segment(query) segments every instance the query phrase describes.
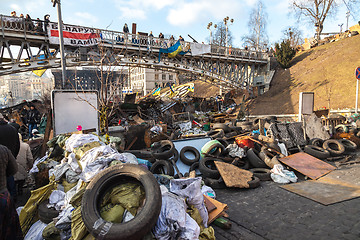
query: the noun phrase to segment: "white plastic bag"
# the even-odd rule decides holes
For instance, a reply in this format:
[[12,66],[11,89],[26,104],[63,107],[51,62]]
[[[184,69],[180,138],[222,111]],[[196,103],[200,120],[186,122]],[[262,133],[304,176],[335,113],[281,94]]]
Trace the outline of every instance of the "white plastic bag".
[[71,152],[73,152],[74,149],[78,147],[91,142],[96,142],[94,141],[100,142],[100,140],[98,136],[91,134],[72,134],[65,142],[66,151]]
[[201,177],[196,177],[198,178],[178,179],[172,179],[170,182],[170,191],[182,197],[186,198],[188,203],[194,205],[199,211],[200,215],[202,218],[204,226],[207,227],[208,225],[208,213],[204,203],[204,198],[201,189]]
[[180,236],[176,239],[187,240],[198,240],[199,238],[200,232],[200,228],[196,221],[187,213],[186,214],[186,229],[183,231],[181,231]]
[[280,164],[276,164],[271,171],[271,177],[274,182],[280,183],[284,183],[297,182],[297,178],[294,172],[283,169],[285,168]]
[[205,195],[213,199],[217,198],[216,197],[216,194],[214,190],[210,187],[206,185],[203,185],[201,189],[203,195]]
[[56,210],[59,210],[64,206],[65,192],[64,192],[60,190],[54,190],[49,197],[49,205],[55,207]]
[[75,209],[70,205],[61,212],[60,213],[58,217],[56,217],[57,220],[55,224],[55,227],[62,230],[66,230],[71,228],[71,219],[72,211]]
[[186,205],[185,200],[178,196],[174,194],[169,192],[165,192],[162,196],[162,202],[161,211],[156,224],[153,229],[153,232],[156,238],[156,239],[160,240],[177,239],[177,235],[185,228],[186,224]]
[[232,157],[237,157],[242,158],[246,156],[245,151],[244,149],[240,147],[236,144],[230,144],[225,148],[227,149],[224,149],[229,151],[229,155]]
[[45,228],[47,225],[48,224],[41,222],[40,220],[36,222],[31,226],[31,227],[27,233],[24,239],[25,240],[43,240],[42,233]]

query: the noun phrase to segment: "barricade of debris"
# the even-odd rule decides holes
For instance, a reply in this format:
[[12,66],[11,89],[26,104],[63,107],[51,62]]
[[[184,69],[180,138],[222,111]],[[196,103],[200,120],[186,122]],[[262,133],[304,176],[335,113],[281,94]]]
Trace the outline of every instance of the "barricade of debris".
[[[150,97],[142,99],[139,103],[123,103],[114,114],[112,122],[118,124],[109,127],[109,133],[101,136],[83,131],[58,135],[47,142],[47,152],[43,157],[37,158],[30,172],[35,176],[35,188],[25,206],[19,209],[21,227],[26,239],[201,239],[215,239],[215,233],[211,225],[215,224],[224,228],[231,228],[231,222],[227,221],[227,204],[216,201],[216,193],[214,189],[225,188],[245,188],[250,189],[259,187],[262,181],[273,181],[281,184],[292,183],[308,178],[316,179],[334,170],[339,165],[357,163],[349,160],[360,143],[358,128],[360,127],[360,115],[353,115],[340,124],[326,130],[321,120],[315,114],[305,117],[303,122],[281,122],[275,116],[247,121],[238,114],[227,113],[230,105],[221,105],[214,99],[170,98],[164,95],[158,98]],[[241,105],[233,103],[231,107],[242,111]],[[211,107],[201,108],[199,102]],[[193,111],[185,111],[192,106]],[[213,112],[207,110],[214,108]]]

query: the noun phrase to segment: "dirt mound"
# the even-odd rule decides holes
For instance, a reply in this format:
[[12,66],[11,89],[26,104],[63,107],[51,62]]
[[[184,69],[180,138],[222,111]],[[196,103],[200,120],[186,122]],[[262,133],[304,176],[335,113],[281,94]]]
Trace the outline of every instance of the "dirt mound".
[[360,66],[360,35],[352,37],[324,45],[311,49],[300,54],[295,57],[292,62],[292,66],[288,69],[284,69],[278,68],[271,84],[270,90],[263,95],[258,97],[249,104],[249,108],[250,114],[257,115],[262,114],[266,115],[271,114],[291,114],[298,113],[299,92],[314,92],[315,100],[314,110],[324,107],[332,109],[338,109],[355,108],[356,84],[355,69]]

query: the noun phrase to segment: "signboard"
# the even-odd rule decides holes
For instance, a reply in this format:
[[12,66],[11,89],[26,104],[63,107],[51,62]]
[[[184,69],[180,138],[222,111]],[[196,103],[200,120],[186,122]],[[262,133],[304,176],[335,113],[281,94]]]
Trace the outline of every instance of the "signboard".
[[[64,25],[63,26],[63,31],[64,45],[77,46],[92,46],[96,45],[100,42],[101,38],[101,33],[96,31],[94,28],[89,28],[80,26]],[[49,40],[51,44],[59,44],[59,37],[58,24],[56,23],[50,23],[48,26],[48,32]]]
[[302,92],[300,93],[299,104],[299,121],[302,121],[302,114],[309,115],[313,113],[314,103],[314,93],[312,92]]
[[356,67],[355,73],[357,80],[360,80],[360,67],[358,67],[357,69]]
[[77,131],[77,126],[81,125],[82,129],[91,129],[95,128],[97,133],[99,132],[98,107],[98,91],[80,91],[78,92],[70,90],[53,90],[52,93],[51,103],[52,103],[53,116],[54,136],[60,134],[72,132]]

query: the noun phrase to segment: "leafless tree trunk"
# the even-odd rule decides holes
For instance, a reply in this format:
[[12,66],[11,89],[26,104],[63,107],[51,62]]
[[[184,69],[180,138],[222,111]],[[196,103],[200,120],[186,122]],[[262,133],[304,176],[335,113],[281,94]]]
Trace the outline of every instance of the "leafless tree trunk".
[[249,47],[254,49],[258,51],[264,48],[268,45],[268,37],[266,32],[267,18],[267,13],[265,12],[265,8],[262,2],[262,0],[258,0],[258,2],[256,3],[254,8],[253,8],[248,22],[249,34],[244,36],[242,39],[243,39],[245,44]]
[[338,9],[341,5],[345,4],[347,8],[353,12],[355,12],[360,3],[359,0],[346,0],[348,1],[342,0],[292,0],[291,5],[295,14],[299,18],[304,17],[311,23],[316,27],[316,37],[319,41],[321,34],[323,30],[325,20],[329,17],[335,16]]
[[[213,44],[218,45],[224,47],[226,47],[226,27],[224,23],[223,22],[219,22],[217,25],[217,27],[216,31],[214,35],[213,42]],[[232,34],[230,30],[228,28],[227,36],[228,34],[228,45],[232,46]]]

